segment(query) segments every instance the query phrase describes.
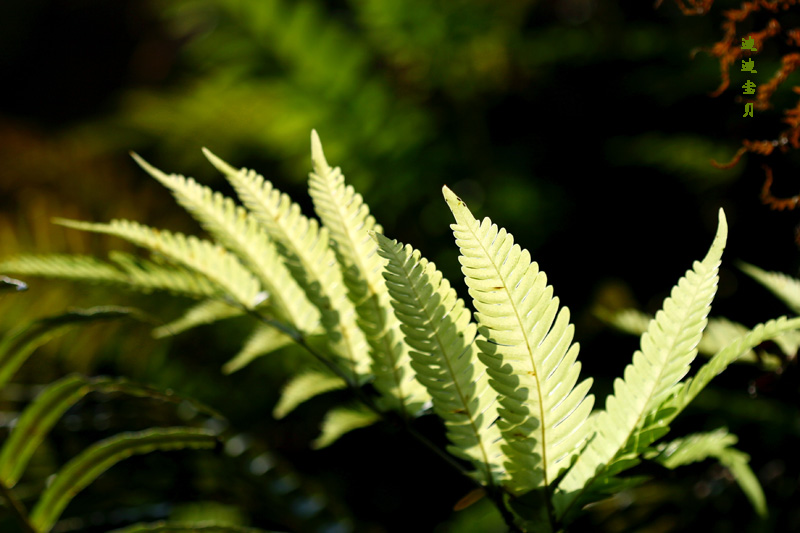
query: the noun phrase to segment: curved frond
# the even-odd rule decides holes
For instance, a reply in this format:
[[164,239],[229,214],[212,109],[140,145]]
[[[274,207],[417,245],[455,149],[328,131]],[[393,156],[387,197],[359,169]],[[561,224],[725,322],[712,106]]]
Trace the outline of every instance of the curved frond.
[[246,366],[258,357],[268,354],[292,343],[293,339],[283,332],[271,326],[259,324],[253,331],[246,341],[244,345],[236,355],[227,362],[222,368],[223,373],[228,374],[235,372]]
[[320,318],[317,310],[308,300],[279,257],[275,246],[254,216],[222,194],[181,175],[168,175],[150,165],[136,154],[132,154],[137,163],[152,176],[170,190],[181,205],[186,208],[217,241],[236,255],[260,281],[262,285],[270,294],[271,306],[279,318],[287,321],[296,329],[307,333],[316,329]]
[[158,265],[150,261],[133,257],[129,254],[114,251],[108,256],[116,265],[111,264],[90,256],[62,254],[32,255],[15,256],[0,262],[0,271],[18,274],[91,283],[105,283],[133,290],[148,292],[155,290],[167,291],[177,295],[203,299],[217,295],[219,290],[205,277],[180,267]]
[[735,340],[716,354],[705,364],[698,371],[694,376],[686,380],[677,390],[674,396],[664,404],[676,410],[670,417],[670,421],[689,404],[708,384],[714,378],[740,357],[756,346],[768,340],[772,340],[783,334],[800,329],[800,318],[789,319],[785,316],[758,325],[746,334]]
[[721,428],[712,432],[698,433],[666,443],[660,445],[654,450],[647,453],[646,457],[670,469],[711,458],[715,458],[729,469],[759,515],[765,519],[767,511],[765,496],[756,476],[749,467],[749,456],[733,447],[739,440],[725,428]]
[[312,444],[312,448],[319,449],[329,446],[345,434],[357,429],[369,426],[379,421],[380,417],[372,411],[360,405],[355,407],[337,407],[330,410],[326,415],[323,421],[321,429],[321,434]]
[[760,283],[781,300],[796,314],[800,314],[800,280],[778,272],[771,272],[765,271],[753,265],[743,262],[739,262],[738,265],[741,270]]
[[486,218],[480,224],[461,200],[445,187],[444,196],[457,222],[452,226],[461,254],[462,271],[474,303],[480,332],[486,339],[477,342],[491,378],[490,384],[499,394],[501,420],[497,422],[505,442],[503,449],[509,459],[505,466],[511,478],[511,489],[520,494],[539,487],[549,487],[588,436],[587,418],[592,408],[594,397],[587,395],[592,379],[585,380],[576,386],[580,370],[577,360],[578,345],[572,343],[574,327],[569,322],[569,311],[565,308],[559,309],[559,300],[553,296],[552,287],[546,285],[546,277],[531,260],[529,252],[514,244],[513,237]]
[[484,484],[492,484],[500,479],[504,472],[503,465],[504,456],[500,448],[500,432],[495,422],[497,418],[497,394],[489,385],[485,367],[479,362],[474,341],[477,329],[471,318],[471,314],[449,283],[436,268],[409,245],[404,246],[379,234],[373,234],[378,243],[380,255],[388,261],[383,274],[407,343],[411,348],[410,353],[417,378],[428,390],[433,400],[434,412],[445,421],[448,431],[448,438],[454,444],[447,448],[455,455],[473,463],[477,470],[477,477]]
[[66,411],[91,392],[98,391],[108,393],[118,392],[133,396],[149,398],[176,403],[187,402],[197,411],[222,420],[225,420],[219,413],[208,407],[193,400],[186,399],[169,391],[164,392],[145,386],[134,384],[123,378],[111,378],[105,377],[89,378],[76,374],[71,374],[50,384],[39,393],[36,398],[21,414],[0,451],[0,480],[8,488],[13,488],[20,478],[34,452],[42,442],[47,434]]
[[[607,397],[605,409],[598,414],[594,426],[596,432],[587,447],[561,482],[554,501],[558,515],[563,516],[582,491],[613,462],[621,450],[638,455],[639,447],[649,445],[646,440],[629,444],[630,439],[638,439],[642,434],[636,431],[648,422],[648,416],[657,410],[664,400],[681,387],[679,383],[689,370],[689,366],[697,354],[697,347],[707,322],[706,318],[717,287],[718,270],[727,235],[727,226],[724,214],[720,209],[718,232],[703,262],[696,262],[675,287],[641,339],[641,350],[634,353],[633,362],[626,367],[623,379],[617,379],[614,384],[614,394]],[[651,439],[659,432],[655,428],[655,433],[649,433]]]
[[134,433],[119,434],[96,443],[68,462],[45,489],[30,515],[31,522],[38,531],[49,531],[73,497],[107,470],[120,461],[135,454],[149,453],[156,450],[172,450],[186,448],[213,448],[217,440],[216,435],[208,430],[184,427],[152,429]]
[[327,163],[316,131],[312,131],[312,156],[314,171],[309,176],[310,193],[317,213],[329,232],[336,257],[344,273],[344,280],[350,300],[355,304],[359,325],[364,332],[370,347],[375,385],[392,408],[397,409],[406,415],[413,415],[431,399],[422,385],[415,378],[398,320],[391,311],[388,292],[381,274],[382,261],[377,252],[377,245],[369,235],[370,230],[381,234],[382,228],[376,224],[360,194],[344,182],[344,177],[338,167],[332,169]]
[[109,306],[99,306],[94,308],[72,310],[62,314],[38,319],[15,330],[4,337],[0,343],[0,389],[10,380],[35,349],[65,330],[69,326],[91,323],[96,321],[131,317],[136,315],[138,311],[132,308]]
[[76,229],[114,235],[156,252],[205,276],[246,309],[252,309],[262,300],[259,296],[260,288],[258,280],[229,252],[218,245],[195,237],[152,228],[135,222],[124,220],[113,220],[109,223],[94,223],[57,219],[56,223]]
[[189,309],[181,317],[154,329],[152,333],[155,338],[161,338],[178,334],[201,325],[210,324],[225,319],[244,315],[244,313],[241,309],[219,300],[206,300],[199,303]]
[[49,385],[38,395],[36,399],[20,416],[4,444],[0,453],[0,481],[8,488],[14,487],[24,471],[30,458],[45,436],[65,412],[91,390],[88,378],[72,374]]
[[317,221],[303,215],[299,206],[260,175],[251,170],[235,169],[207,150],[203,149],[205,155],[218,170],[223,173],[234,188],[242,201],[276,244],[294,278],[304,290],[309,299],[320,311],[322,324],[330,340],[329,344],[335,353],[345,364],[343,370],[357,380],[358,376],[365,377],[369,370],[368,348],[363,332],[357,327],[355,308],[347,297],[341,270],[329,243],[330,239],[326,228],[320,228]]
[[328,372],[314,371],[307,371],[291,377],[283,388],[280,399],[273,411],[273,416],[277,419],[283,418],[301,404],[314,397],[335,390],[340,390],[346,388],[346,383],[339,377]]

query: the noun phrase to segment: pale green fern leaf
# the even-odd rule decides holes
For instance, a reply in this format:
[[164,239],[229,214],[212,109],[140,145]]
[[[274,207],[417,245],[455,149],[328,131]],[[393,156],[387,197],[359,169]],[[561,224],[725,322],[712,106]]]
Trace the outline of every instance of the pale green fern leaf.
[[768,272],[748,263],[740,262],[739,268],[764,286],[787,305],[795,314],[800,314],[800,280],[778,272]]
[[353,407],[337,407],[329,411],[326,415],[321,427],[321,434],[312,444],[312,448],[319,449],[326,447],[332,444],[342,436],[351,431],[372,425],[380,420],[380,416],[374,412],[360,405]]
[[243,315],[245,313],[239,308],[218,300],[207,300],[199,303],[189,309],[179,318],[161,326],[153,330],[153,337],[160,338],[176,335],[183,332],[198,326],[213,323],[225,319]]
[[749,455],[732,447],[738,442],[738,438],[723,428],[711,432],[694,434],[661,445],[645,454],[646,458],[650,459],[670,469],[711,458],[716,458],[729,469],[759,515],[764,519],[767,514],[766,502],[762,487],[749,465]]
[[[623,379],[617,379],[614,384],[614,393],[606,399],[606,408],[597,416],[594,426],[596,431],[587,447],[579,456],[575,464],[562,480],[554,499],[557,515],[562,518],[593,480],[604,475],[604,470],[614,462],[620,452],[637,454],[639,447],[649,444],[646,439],[636,443],[643,434],[637,430],[649,423],[648,415],[656,411],[666,398],[680,388],[679,382],[686,374],[697,353],[697,348],[707,321],[706,317],[716,291],[720,259],[727,237],[727,226],[724,214],[720,209],[717,234],[707,255],[702,262],[696,262],[675,287],[641,339],[641,350],[634,353],[633,362],[626,367]],[[660,432],[656,428],[648,435],[655,439]]]
[[586,397],[592,381],[587,379],[576,386],[580,369],[577,359],[578,345],[572,343],[574,327],[569,322],[569,311],[565,308],[559,309],[559,302],[536,263],[532,263],[528,251],[514,244],[512,236],[486,218],[480,224],[463,202],[446,187],[442,190],[457,223],[452,226],[461,254],[462,270],[476,309],[480,332],[486,339],[477,342],[491,378],[490,384],[499,394],[499,426],[505,442],[503,449],[508,457],[506,468],[511,477],[510,488],[518,493],[552,485],[560,470],[569,466],[571,459],[588,436],[587,418],[593,405],[593,396]]
[[800,319],[788,320],[784,317],[757,326],[732,342],[716,354],[692,377],[677,385],[661,405],[646,416],[644,422],[629,439],[627,444],[607,466],[605,472],[600,473],[592,483],[591,490],[586,492],[580,500],[586,504],[593,500],[592,493],[596,493],[599,486],[606,482],[608,478],[638,463],[637,454],[650,444],[668,432],[668,426],[689,404],[708,383],[728,366],[760,343],[778,338],[794,331],[800,326]]
[[326,161],[317,132],[312,130],[312,156],[314,171],[309,176],[309,186],[316,212],[329,231],[334,251],[344,273],[344,280],[350,300],[355,304],[359,325],[366,335],[371,350],[372,366],[376,388],[381,392],[388,407],[399,410],[405,415],[413,415],[431,400],[427,391],[414,377],[414,372],[410,365],[410,358],[399,327],[400,323],[391,311],[388,292],[381,274],[382,261],[377,252],[377,245],[369,235],[370,230],[381,234],[382,230],[375,222],[361,196],[350,185],[346,186],[340,169],[330,167]]
[[436,268],[409,245],[404,246],[381,235],[373,233],[378,242],[380,255],[388,261],[383,273],[396,315],[401,322],[401,328],[410,347],[411,362],[418,380],[426,386],[433,400],[434,412],[444,420],[447,427],[449,440],[454,444],[447,448],[453,454],[472,463],[476,468],[476,478],[484,484],[492,485],[502,477],[504,456],[500,448],[500,433],[495,421],[497,417],[497,394],[489,385],[485,367],[479,362],[474,342],[477,328],[471,320],[471,314],[449,283]]
[[195,237],[152,228],[135,222],[124,220],[113,220],[109,223],[90,223],[56,218],[57,223],[72,228],[117,236],[158,253],[203,275],[213,282],[237,303],[247,309],[253,309],[264,297],[259,297],[260,287],[257,279],[230,253],[219,245]]
[[193,215],[214,238],[237,256],[258,278],[270,295],[272,311],[299,331],[310,332],[317,328],[319,321],[319,312],[312,306],[279,257],[275,246],[254,216],[225,196],[189,178],[174,174],[168,175],[150,165],[134,152],[133,157],[142,168],[171,191],[179,203]]
[[252,170],[233,168],[205,148],[205,155],[217,169],[225,175],[245,205],[275,242],[289,269],[308,297],[320,311],[322,324],[330,340],[331,349],[344,364],[343,370],[356,381],[367,376],[370,362],[367,343],[364,334],[357,326],[355,308],[347,297],[341,270],[329,243],[330,239],[326,228],[320,228],[316,220],[303,215],[299,206],[286,194],[279,191],[268,181]]
[[283,418],[302,403],[314,397],[335,390],[340,390],[346,388],[346,383],[339,377],[328,372],[314,371],[307,371],[292,377],[283,388],[280,399],[273,412],[273,416],[277,419]]
[[273,327],[265,325],[259,325],[254,330],[240,351],[222,367],[223,373],[229,374],[239,370],[247,365],[258,357],[268,354],[292,343],[293,339],[286,334]]

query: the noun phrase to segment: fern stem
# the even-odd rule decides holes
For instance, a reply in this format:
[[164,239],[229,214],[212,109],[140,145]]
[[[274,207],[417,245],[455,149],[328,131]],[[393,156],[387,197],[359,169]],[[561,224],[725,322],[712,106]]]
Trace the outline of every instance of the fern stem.
[[[308,344],[301,332],[280,322],[269,319],[253,309],[246,309],[242,306],[236,305],[260,321],[281,331],[286,334],[339,377],[344,380],[349,390],[369,409],[379,416],[383,421],[396,424],[396,418],[391,417],[390,414],[378,408],[373,399],[367,394],[343,371],[334,363],[325,357]],[[523,533],[515,523],[512,513],[508,510],[503,500],[503,492],[501,487],[493,484],[485,487],[477,480],[460,464],[452,457],[434,444],[427,438],[411,426],[407,417],[401,416],[402,426],[411,436],[442,459],[459,473],[472,481],[477,487],[485,489],[491,500],[497,508],[508,528],[510,533]]]
[[0,494],[7,503],[7,506],[20,524],[25,533],[38,533],[29,520],[26,509],[22,503],[5,483],[0,482]]

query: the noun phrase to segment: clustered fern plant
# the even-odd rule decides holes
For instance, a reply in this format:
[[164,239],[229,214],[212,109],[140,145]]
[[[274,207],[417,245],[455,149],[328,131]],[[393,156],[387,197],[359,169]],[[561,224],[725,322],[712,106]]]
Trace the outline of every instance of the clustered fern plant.
[[671,468],[713,456],[729,467],[760,515],[766,514],[765,498],[744,454],[732,447],[737,438],[722,429],[661,443],[672,421],[716,375],[759,343],[800,327],[800,319],[779,318],[729,338],[692,377],[686,377],[697,352],[718,282],[718,267],[727,236],[725,216],[720,210],[718,231],[708,254],[681,278],[641,337],[641,345],[601,410],[592,411],[591,379],[579,380],[580,365],[568,309],[560,306],[544,273],[512,236],[486,218],[480,222],[454,193],[444,186],[444,197],[455,218],[453,229],[465,278],[475,310],[475,318],[445,278],[418,250],[385,237],[358,193],[345,184],[341,169],[329,167],[316,132],[312,132],[311,198],[320,221],[303,215],[298,205],[255,172],[232,167],[205,149],[205,154],[235,188],[243,207],[187,177],[164,174],[134,155],[139,164],[166,187],[216,240],[208,241],[120,219],[104,224],[59,220],[66,226],[118,236],[154,252],[150,260],[115,253],[109,262],[86,256],[20,256],[0,263],[2,272],[121,284],[138,290],[169,290],[201,301],[176,323],[159,329],[160,335],[247,312],[260,322],[241,354],[225,366],[228,372],[242,367],[252,358],[291,340],[307,348],[320,362],[319,369],[298,374],[287,386],[275,414],[283,417],[304,400],[330,390],[348,388],[360,402],[360,407],[333,407],[324,422],[317,446],[328,445],[345,432],[388,418],[402,421],[410,433],[434,446],[407,423],[431,410],[445,422],[450,446],[436,452],[470,478],[495,504],[512,531],[562,532],[586,505],[644,480],[623,474],[645,458]]

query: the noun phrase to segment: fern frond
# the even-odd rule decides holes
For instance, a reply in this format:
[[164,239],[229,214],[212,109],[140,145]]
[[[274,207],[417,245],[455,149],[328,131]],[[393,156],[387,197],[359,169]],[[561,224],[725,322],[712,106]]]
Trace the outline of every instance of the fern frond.
[[71,310],[61,314],[37,319],[14,330],[0,340],[0,388],[6,385],[35,349],[57,335],[61,334],[70,326],[85,324],[103,320],[110,320],[122,318],[136,317],[139,313],[136,309],[123,307],[109,306],[98,306],[92,308]]
[[444,196],[458,223],[451,225],[461,253],[462,270],[476,309],[480,332],[486,339],[477,342],[491,378],[490,384],[499,394],[501,420],[497,422],[505,442],[503,449],[509,459],[506,464],[512,490],[521,493],[551,484],[588,436],[587,418],[593,405],[593,396],[586,396],[592,381],[588,379],[577,385],[581,364],[577,362],[578,344],[572,344],[574,327],[569,322],[569,311],[565,308],[559,309],[559,302],[536,263],[532,263],[528,251],[514,244],[512,236],[486,218],[480,224],[461,200],[445,187]]
[[283,418],[298,406],[316,396],[335,390],[340,390],[346,388],[346,383],[339,377],[328,372],[314,371],[306,371],[291,378],[283,388],[280,399],[273,411],[273,416],[277,419]]
[[317,132],[312,130],[312,156],[314,171],[309,176],[309,187],[316,211],[324,225],[328,228],[336,257],[344,273],[344,280],[350,300],[355,304],[359,325],[364,332],[371,349],[372,365],[376,388],[382,393],[389,407],[400,410],[404,415],[412,415],[431,399],[421,383],[414,379],[414,372],[410,365],[410,358],[399,327],[400,323],[391,311],[388,292],[381,274],[382,261],[377,252],[377,245],[369,235],[370,230],[381,234],[382,228],[376,224],[361,196],[349,185],[345,186],[344,177],[338,167],[333,169],[327,164]]
[[645,456],[669,469],[673,469],[690,463],[702,461],[708,458],[715,458],[729,469],[758,514],[765,519],[767,515],[766,501],[761,485],[749,466],[749,455],[732,447],[739,441],[735,435],[729,433],[725,427],[714,431],[705,433],[698,433],[666,443],[661,444],[654,450],[648,452]]
[[[637,430],[648,423],[648,416],[655,412],[666,398],[680,388],[679,382],[686,374],[697,353],[697,348],[707,321],[706,317],[716,291],[720,259],[727,237],[727,226],[724,214],[720,209],[718,232],[703,262],[696,262],[675,287],[641,339],[641,350],[634,353],[633,362],[626,367],[623,380],[618,378],[614,384],[614,393],[606,399],[606,408],[597,416],[594,437],[561,482],[554,501],[558,516],[562,517],[589,484],[617,459],[626,460],[618,455],[622,450],[637,457],[640,447],[649,444]],[[649,435],[653,438],[660,433],[655,429]]]
[[800,329],[800,318],[789,319],[785,317],[781,317],[775,320],[771,320],[763,324],[759,324],[745,335],[735,340],[716,354],[705,364],[698,371],[694,376],[686,380],[676,391],[675,395],[665,402],[665,406],[675,409],[669,420],[673,419],[679,413],[718,375],[743,354],[749,350],[768,340],[772,340],[781,335]]
[[292,343],[293,339],[281,331],[273,327],[259,324],[248,338],[240,351],[222,367],[223,373],[229,374],[239,370],[247,365],[256,358],[268,354]]
[[738,265],[741,270],[757,281],[785,303],[794,313],[800,315],[800,280],[778,272],[771,272],[765,271],[753,265],[743,262],[739,262]]
[[378,253],[388,261],[383,274],[407,343],[411,348],[410,353],[417,378],[428,390],[433,400],[434,412],[444,420],[448,430],[448,438],[454,444],[447,448],[453,454],[474,464],[477,470],[477,478],[484,484],[493,484],[503,476],[503,454],[500,448],[500,431],[495,423],[497,416],[497,394],[489,385],[485,367],[479,362],[474,341],[477,330],[469,312],[437,268],[409,245],[404,245],[373,232],[378,244]]
[[61,469],[44,491],[30,515],[31,522],[38,531],[49,531],[73,497],[104,472],[120,461],[135,454],[149,453],[156,450],[171,450],[185,448],[209,448],[214,447],[217,437],[208,430],[184,427],[152,429],[134,433],[119,434],[96,443],[76,456]]
[[258,278],[270,295],[272,308],[278,318],[286,321],[299,331],[310,332],[316,329],[319,322],[319,312],[313,307],[279,258],[276,248],[254,216],[228,198],[189,178],[174,174],[168,175],[157,169],[133,152],[133,157],[142,168],[171,191],[180,205],[186,208],[217,241],[236,255]]
[[92,223],[59,219],[55,219],[59,224],[76,229],[114,235],[156,252],[205,276],[246,309],[253,309],[260,301],[259,295],[260,287],[257,279],[230,253],[221,247],[205,240],[201,240],[195,237],[152,228],[135,222],[124,220],[113,220],[109,223]]
[[326,228],[320,228],[317,221],[303,215],[299,206],[286,194],[279,191],[268,181],[253,171],[235,169],[207,150],[203,149],[205,155],[218,170],[223,173],[234,188],[242,201],[276,244],[294,278],[304,290],[309,299],[320,311],[322,324],[330,340],[329,346],[345,364],[343,370],[357,381],[359,376],[363,379],[369,372],[369,359],[367,343],[363,333],[357,326],[355,308],[347,298],[342,273],[329,243],[330,239]]
[[199,303],[189,309],[181,317],[154,329],[152,333],[155,338],[161,338],[169,336],[173,336],[198,326],[212,323],[225,319],[243,315],[245,313],[241,309],[230,305],[222,301],[214,300],[207,300]]
[[326,447],[332,444],[342,436],[354,430],[369,426],[379,421],[380,417],[374,412],[360,405],[355,407],[337,407],[329,411],[326,415],[321,428],[321,434],[312,444],[312,448],[319,449]]

